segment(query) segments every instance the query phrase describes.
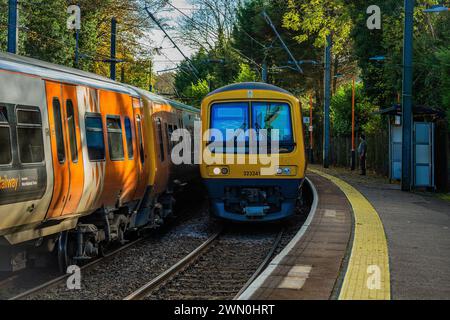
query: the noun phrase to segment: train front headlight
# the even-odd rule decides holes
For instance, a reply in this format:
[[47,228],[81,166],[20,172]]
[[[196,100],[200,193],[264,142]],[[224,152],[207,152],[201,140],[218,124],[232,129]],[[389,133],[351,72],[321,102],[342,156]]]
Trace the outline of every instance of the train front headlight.
[[277,168],[276,173],[277,175],[286,176],[293,176],[297,174],[297,167],[295,166],[285,166]]
[[229,167],[225,166],[208,166],[208,175],[211,176],[224,176],[229,175],[229,171],[230,173]]

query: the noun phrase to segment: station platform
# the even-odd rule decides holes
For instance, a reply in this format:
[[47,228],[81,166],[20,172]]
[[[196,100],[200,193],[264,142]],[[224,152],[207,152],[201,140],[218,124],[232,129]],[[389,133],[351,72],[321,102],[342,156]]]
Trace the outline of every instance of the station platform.
[[350,172],[344,169],[324,169],[318,166],[310,166],[307,176],[315,194],[315,198],[310,215],[302,228],[291,242],[271,263],[268,267],[249,287],[241,296],[241,300],[316,299],[366,300],[411,299],[450,299],[450,203],[431,194],[402,192],[398,185],[392,185],[382,178],[375,176],[359,176],[357,172]]

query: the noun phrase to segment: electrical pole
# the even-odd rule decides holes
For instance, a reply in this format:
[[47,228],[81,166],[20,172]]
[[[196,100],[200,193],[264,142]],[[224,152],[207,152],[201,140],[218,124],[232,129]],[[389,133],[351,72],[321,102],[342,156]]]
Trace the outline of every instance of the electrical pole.
[[18,5],[17,0],[9,0],[8,15],[8,35],[7,52],[15,54],[17,53],[18,35]]
[[331,35],[327,35],[326,42],[327,42],[325,50],[325,64],[324,87],[325,94],[324,105],[324,131],[323,154],[323,167],[328,169],[330,162],[330,126],[330,112],[331,94],[330,90],[331,82],[331,50],[332,44]]
[[110,77],[112,80],[116,80],[116,62],[117,64],[116,57],[116,24],[117,22],[115,17],[114,16],[111,20],[111,34],[110,55],[110,60],[111,58],[110,65]]
[[264,59],[264,61],[262,65],[262,81],[266,83],[268,82],[268,68],[267,63]]
[[153,60],[149,59],[149,74],[148,87],[150,92],[153,92],[153,78],[152,69],[153,71],[152,61]]
[[354,171],[356,167],[356,160],[355,141],[355,97],[356,93],[355,82],[355,78],[353,78],[352,81],[352,141],[351,160],[351,170]]
[[413,85],[412,81],[413,75],[413,28],[414,0],[404,0],[405,10],[404,33],[403,69],[403,93],[402,120],[403,124],[402,129],[402,141],[403,145],[402,152],[402,174],[401,189],[404,191],[410,191],[412,184],[411,170],[412,164],[412,122],[413,118],[412,113],[412,91]]
[[310,121],[308,130],[310,135],[310,140],[309,157],[309,161],[312,165],[313,161],[313,119],[313,98],[311,94],[310,99]]

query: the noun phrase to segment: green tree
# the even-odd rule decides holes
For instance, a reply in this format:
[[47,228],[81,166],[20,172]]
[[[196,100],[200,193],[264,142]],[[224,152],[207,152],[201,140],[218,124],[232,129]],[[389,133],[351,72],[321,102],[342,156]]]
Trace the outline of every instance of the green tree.
[[320,67],[307,64],[301,65],[304,70],[304,75],[291,68],[293,66],[289,62],[290,58],[282,46],[271,27],[269,26],[261,14],[263,10],[270,16],[273,23],[283,39],[296,59],[301,60],[315,60],[320,62],[323,54],[322,50],[316,49],[313,45],[313,40],[309,39],[302,43],[298,43],[294,38],[297,33],[283,27],[283,17],[288,11],[285,1],[278,1],[252,0],[243,2],[237,12],[237,20],[233,32],[232,41],[233,47],[252,60],[246,61],[257,74],[260,81],[261,77],[261,69],[263,64],[266,63],[268,67],[268,80],[269,82],[287,89],[298,95],[304,94],[308,91],[314,91],[321,102],[323,74]]
[[252,70],[251,69],[249,65],[244,63],[241,63],[240,66],[240,71],[236,78],[235,77],[235,82],[253,82],[257,80],[257,76],[255,72]]
[[186,93],[190,98],[192,105],[196,106],[200,106],[202,99],[209,93],[209,89],[208,80],[204,79],[203,80],[199,80],[196,84],[192,83],[191,86],[186,89]]
[[446,110],[447,120],[450,127],[450,48],[446,48],[436,53],[436,55],[440,62],[439,67],[442,86],[439,88],[442,93],[442,107]]
[[[352,84],[345,84],[338,88],[336,94],[332,97],[330,110],[334,133],[338,135],[347,135],[351,134],[352,112]],[[369,131],[375,131],[378,120],[379,121],[378,117],[374,118],[373,113],[377,108],[371,103],[367,99],[363,94],[363,83],[357,83],[355,87],[355,121],[357,130],[366,132]]]
[[283,22],[285,28],[298,32],[294,39],[301,43],[306,41],[311,37],[315,38],[314,46],[318,48],[324,48],[326,44],[326,36],[331,35],[333,39],[333,51],[338,54],[346,50],[348,46],[349,35],[351,30],[352,22],[348,11],[348,7],[344,0],[336,0],[332,1],[324,0],[288,0],[289,11],[285,14]]

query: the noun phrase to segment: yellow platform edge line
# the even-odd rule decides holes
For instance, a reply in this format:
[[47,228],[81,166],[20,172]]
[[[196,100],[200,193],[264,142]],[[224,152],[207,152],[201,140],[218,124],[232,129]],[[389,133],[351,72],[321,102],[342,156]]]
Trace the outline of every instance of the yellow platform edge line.
[[391,300],[390,278],[388,248],[386,236],[382,222],[377,212],[370,202],[354,187],[340,179],[318,170],[309,168],[308,170],[331,181],[342,190],[351,204],[354,216],[354,234],[352,248],[348,264],[338,299],[342,300]]

